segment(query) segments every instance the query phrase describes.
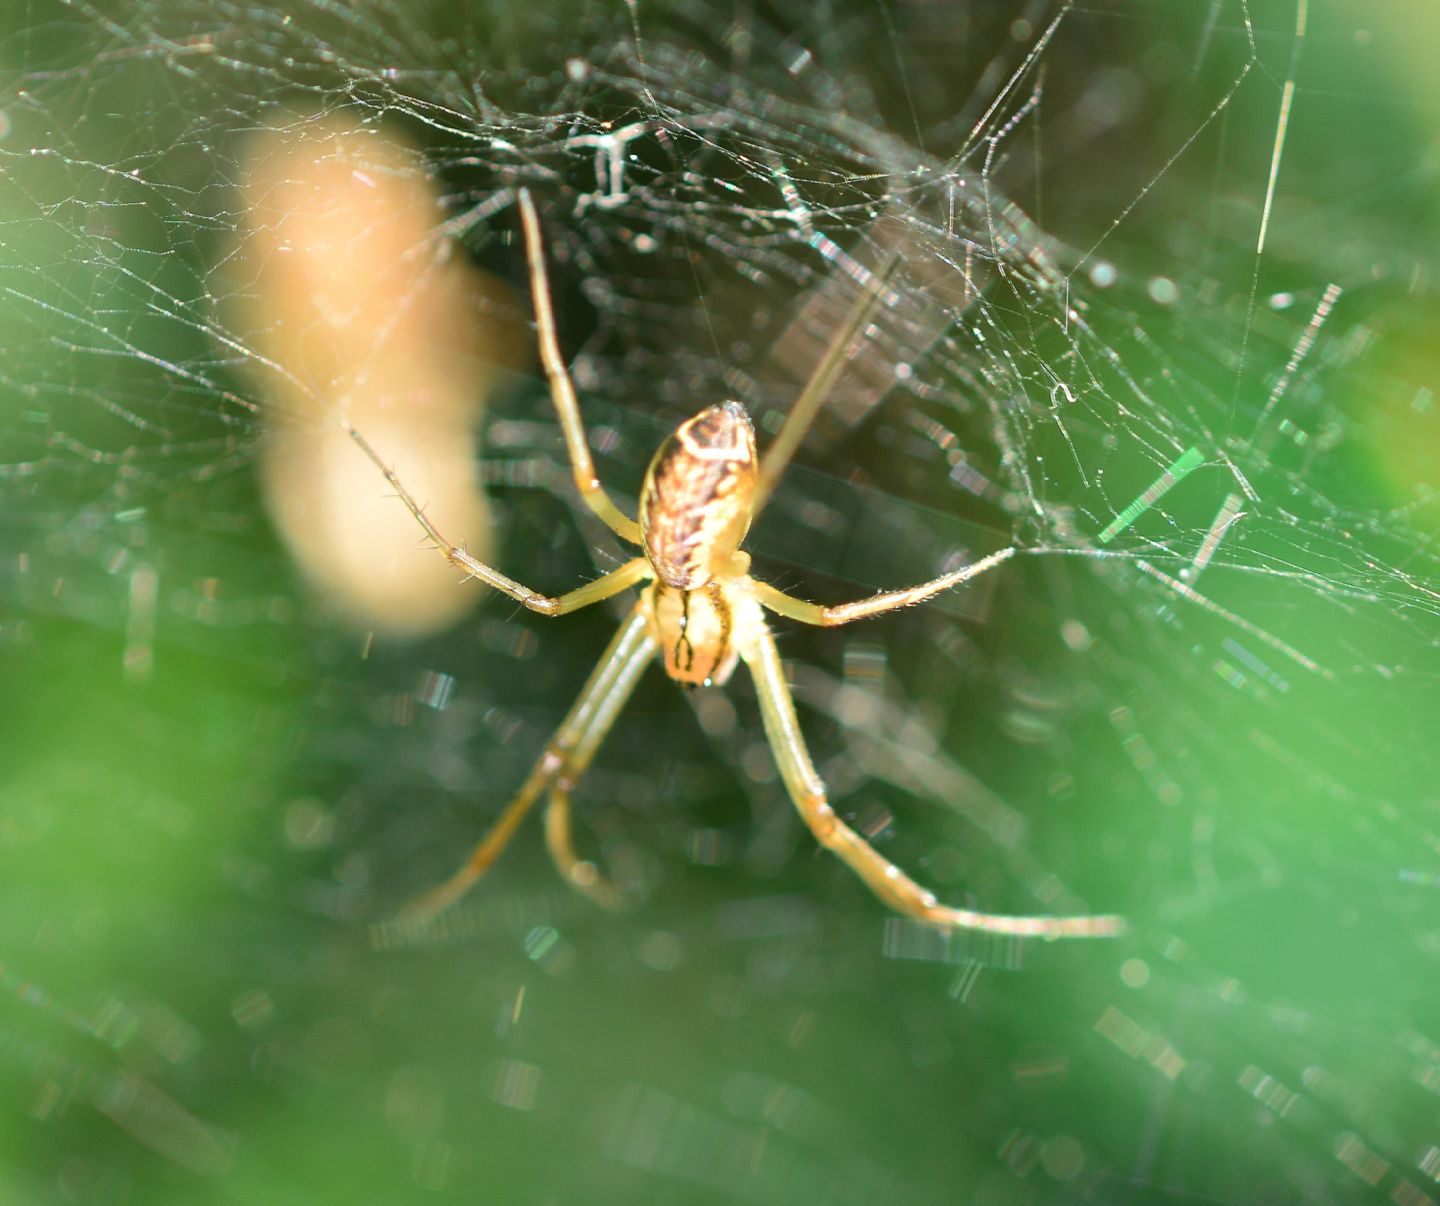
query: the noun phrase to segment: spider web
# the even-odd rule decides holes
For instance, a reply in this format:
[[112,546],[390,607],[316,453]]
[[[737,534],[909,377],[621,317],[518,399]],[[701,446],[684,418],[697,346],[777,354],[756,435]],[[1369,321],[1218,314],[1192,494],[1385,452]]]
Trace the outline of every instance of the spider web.
[[[0,831],[0,1187],[8,1201],[453,1200],[621,1201],[1440,1201],[1436,794],[1435,177],[1428,10],[1214,2],[571,5],[121,3],[14,6],[0,42],[0,517],[8,717]],[[514,197],[526,185],[542,211],[560,334],[606,486],[629,509],[652,451],[671,426],[716,397],[739,397],[768,439],[870,271],[897,258],[883,307],[747,546],[767,581],[827,603],[921,580],[1010,544],[1019,555],[960,593],[857,628],[817,634],[777,623],[808,741],[843,815],[947,900],[1000,911],[1120,911],[1134,932],[1114,944],[1022,945],[934,934],[887,917],[840,865],[818,857],[782,795],[748,685],[682,698],[652,674],[577,795],[581,843],[638,892],[632,912],[603,916],[556,883],[533,829],[443,927],[422,935],[370,923],[448,871],[522,778],[607,641],[612,615],[541,621],[455,577],[425,549],[377,477],[326,469],[342,413],[396,460],[442,527],[532,587],[563,591],[629,555],[574,501],[560,433],[536,369]],[[343,169],[314,194],[357,183],[418,230],[347,279],[360,338],[317,353],[269,275],[302,256],[283,196],[303,174],[292,148]],[[431,407],[427,444],[361,400]]]

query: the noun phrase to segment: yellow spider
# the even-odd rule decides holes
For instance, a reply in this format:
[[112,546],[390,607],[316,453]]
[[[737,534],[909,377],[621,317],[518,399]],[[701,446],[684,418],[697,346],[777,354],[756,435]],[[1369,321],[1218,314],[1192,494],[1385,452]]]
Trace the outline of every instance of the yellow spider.
[[983,573],[1014,554],[1010,547],[927,583],[832,607],[802,601],[752,577],[741,543],[818,409],[885,284],[882,275],[855,306],[801,393],[764,459],[758,458],[753,427],[744,408],[733,400],[710,406],[685,422],[663,443],[647,470],[640,496],[638,523],[619,511],[596,476],[574,390],[556,336],[538,217],[527,189],[519,193],[540,350],[578,489],[586,504],[622,539],[640,546],[642,554],[596,580],[556,598],[539,594],[482,563],[444,538],[396,475],[356,430],[349,433],[385,476],[438,549],[458,568],[545,616],[563,615],[646,583],[630,612],[523,785],[456,875],[412,904],[411,915],[429,916],[451,905],[487,871],[542,793],[548,793],[545,825],[548,848],[563,878],[604,905],[616,904],[621,895],[590,862],[577,857],[571,835],[571,793],[648,665],[659,654],[670,677],[685,685],[724,685],[742,660],[753,675],[768,739],[787,790],[817,840],[844,860],[879,898],[900,913],[940,927],[1034,936],[1112,936],[1124,928],[1118,916],[1007,916],[949,907],[883,857],[836,815],[807,751],[777,649],[761,609],[812,625],[835,626],[917,603]]

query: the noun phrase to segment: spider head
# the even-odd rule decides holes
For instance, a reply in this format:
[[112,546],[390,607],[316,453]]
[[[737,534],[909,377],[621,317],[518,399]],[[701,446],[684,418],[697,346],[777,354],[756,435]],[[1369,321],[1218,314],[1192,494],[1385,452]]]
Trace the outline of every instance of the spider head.
[[645,552],[661,582],[681,590],[695,590],[728,570],[752,519],[757,473],[757,457],[753,426],[741,403],[728,401],[707,408],[680,425],[659,449],[648,470],[641,493],[640,520]]

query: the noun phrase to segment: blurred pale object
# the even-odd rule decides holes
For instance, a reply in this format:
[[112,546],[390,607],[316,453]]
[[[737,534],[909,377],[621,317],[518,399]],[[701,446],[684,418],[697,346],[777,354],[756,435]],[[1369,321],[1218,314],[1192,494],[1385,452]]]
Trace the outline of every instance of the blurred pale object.
[[474,271],[444,232],[445,217],[419,153],[383,135],[327,119],[302,121],[252,140],[244,159],[244,222],[226,271],[230,290],[223,308],[261,390],[266,428],[260,467],[269,510],[311,583],[327,605],[359,626],[415,635],[445,627],[472,606],[481,593],[463,589],[455,570],[418,543],[413,519],[390,493],[341,426],[342,419],[361,431],[414,490],[446,532],[455,531],[480,558],[491,556],[490,515],[477,475],[474,431],[484,400],[504,372],[519,369],[530,346],[509,290]]

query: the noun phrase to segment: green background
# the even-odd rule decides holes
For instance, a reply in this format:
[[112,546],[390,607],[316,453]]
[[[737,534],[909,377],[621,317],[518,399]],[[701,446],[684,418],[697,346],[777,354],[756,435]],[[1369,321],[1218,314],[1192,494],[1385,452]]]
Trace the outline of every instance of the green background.
[[[1041,83],[1044,98],[992,164],[994,182],[1052,236],[1085,322],[1023,281],[991,280],[982,323],[961,320],[918,369],[933,391],[893,396],[856,432],[818,434],[751,544],[764,577],[828,601],[925,577],[950,549],[1016,541],[1028,552],[964,597],[841,633],[783,632],[807,734],[843,812],[957,904],[1027,913],[1050,873],[1094,910],[1124,912],[1133,932],[1115,943],[1024,944],[932,935],[890,918],[843,867],[815,852],[767,767],[752,690],[737,676],[734,724],[709,725],[657,671],[643,684],[579,797],[581,844],[632,870],[645,887],[631,911],[605,915],[558,884],[533,823],[464,906],[425,934],[386,924],[403,900],[446,874],[527,771],[614,627],[605,609],[549,623],[484,594],[468,623],[424,641],[365,640],[314,608],[264,512],[252,472],[261,436],[236,358],[213,339],[223,232],[234,223],[235,140],[280,110],[331,106],[393,124],[426,147],[458,213],[528,170],[565,261],[555,272],[567,354],[589,356],[586,416],[612,435],[600,467],[627,504],[665,427],[751,370],[820,262],[794,230],[767,239],[715,203],[772,207],[782,162],[841,241],[861,228],[885,158],[831,116],[945,162],[992,96],[1058,11],[1036,6],[823,7],[621,6],[234,9],[156,2],[82,8],[25,3],[7,19],[0,217],[0,557],[4,562],[0,823],[0,1196],[6,1202],[1320,1202],[1440,1200],[1440,825],[1436,791],[1435,326],[1436,18],[1422,5],[1312,7],[1263,259],[1254,254],[1297,15],[1290,5],[1103,5],[1067,12],[1008,109]],[[500,488],[500,566],[555,591],[607,565],[566,491]],[[573,218],[595,163],[560,146],[574,119],[631,121],[660,111],[695,141],[637,145],[631,205]],[[1166,586],[1193,557],[1236,476],[1255,490],[1192,600]],[[525,377],[490,418],[524,425],[520,454],[559,461],[542,383]],[[1192,444],[1204,465],[1097,554],[1097,534]],[[136,567],[159,579],[152,669],[126,672]],[[477,262],[522,283],[505,213],[466,241]],[[918,416],[949,431],[1005,489],[977,499]],[[966,808],[993,797],[1025,821],[1009,853],[970,825]],[[1285,371],[1328,284],[1342,299],[1289,379]],[[847,725],[824,705],[836,680],[880,708]],[[617,231],[649,231],[668,249],[660,267],[637,266]],[[975,776],[958,799],[939,798],[938,772]],[[843,517],[819,533],[803,520],[807,500]],[[1075,382],[1077,405],[1055,418],[1053,381]],[[478,137],[513,121],[515,154]],[[1272,426],[1258,420],[1280,380],[1288,385]],[[583,88],[564,69],[580,55],[594,72]],[[980,175],[985,142],[951,176]]]

